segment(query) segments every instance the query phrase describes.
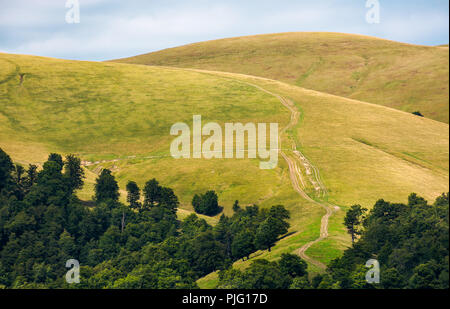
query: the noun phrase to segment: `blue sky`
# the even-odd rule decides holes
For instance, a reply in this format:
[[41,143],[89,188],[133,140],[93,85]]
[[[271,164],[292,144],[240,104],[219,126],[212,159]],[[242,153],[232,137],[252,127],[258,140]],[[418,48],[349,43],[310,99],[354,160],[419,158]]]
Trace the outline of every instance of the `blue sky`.
[[380,24],[370,24],[366,22],[366,0],[208,0],[79,0],[80,10],[80,23],[70,25],[66,21],[66,0],[0,0],[0,52],[40,55],[67,59],[90,60],[104,60],[130,56],[200,41],[236,36],[269,33],[297,31],[326,31],[364,34],[408,43],[428,45],[448,44],[449,4],[448,0],[378,0],[380,4]]

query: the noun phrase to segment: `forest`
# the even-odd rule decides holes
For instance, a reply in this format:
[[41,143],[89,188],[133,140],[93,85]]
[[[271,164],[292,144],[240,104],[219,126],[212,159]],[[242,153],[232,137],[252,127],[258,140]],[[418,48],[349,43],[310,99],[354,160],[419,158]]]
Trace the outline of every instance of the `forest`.
[[[280,235],[287,234],[289,214],[283,206],[277,205],[265,210],[253,205],[243,209],[235,202],[235,214],[231,218],[223,216],[214,228],[194,213],[180,222],[176,215],[179,202],[172,189],[161,186],[155,179],[148,180],[143,191],[143,203],[139,187],[131,180],[127,186],[127,206],[119,202],[119,187],[110,170],[103,170],[96,181],[94,198],[95,205],[84,205],[73,193],[82,186],[84,173],[79,158],[69,154],[64,161],[59,154],[51,154],[39,173],[37,166],[31,165],[26,169],[12,162],[9,156],[0,149],[0,286],[8,288],[147,288],[161,289],[182,288],[196,288],[196,280],[216,270],[225,270],[238,259],[247,257],[258,249],[271,249]],[[70,285],[65,282],[66,262],[70,259],[77,259],[80,264],[80,284]],[[216,195],[211,191],[206,197]]]
[[[75,192],[83,186],[84,173],[80,159],[73,155],[51,154],[41,168],[31,164],[26,168],[13,162],[9,156],[0,148],[0,288],[142,289],[196,289],[198,279],[214,271],[219,271],[218,289],[362,289],[381,288],[410,289],[448,288],[449,202],[448,193],[442,194],[432,205],[416,194],[411,194],[406,205],[379,200],[370,211],[358,205],[350,207],[344,223],[354,242],[340,257],[331,262],[325,273],[312,276],[308,273],[307,263],[295,254],[285,253],[276,261],[251,258],[251,254],[259,250],[270,250],[280,238],[288,233],[290,214],[281,204],[262,209],[255,205],[242,207],[235,201],[232,217],[223,215],[214,227],[194,213],[180,221],[177,217],[179,201],[173,190],[163,186],[155,179],[150,179],[142,189],[133,181],[127,182],[127,204],[119,202],[119,185],[109,169],[104,169],[96,179],[94,203],[86,203],[78,199]],[[214,215],[220,212],[217,195],[213,190],[194,197],[193,205],[197,212]],[[365,279],[366,270],[365,264],[368,259],[376,259],[380,262],[381,280],[380,284],[368,284]],[[80,284],[70,284],[65,281],[66,261],[74,258],[80,262]],[[253,260],[247,270],[233,268],[233,263],[241,258]]]

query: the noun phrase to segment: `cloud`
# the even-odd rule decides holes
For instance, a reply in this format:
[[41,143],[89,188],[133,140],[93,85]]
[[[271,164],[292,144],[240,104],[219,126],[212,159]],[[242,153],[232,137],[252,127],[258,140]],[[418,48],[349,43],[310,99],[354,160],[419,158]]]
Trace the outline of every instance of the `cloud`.
[[411,0],[408,5],[400,5],[382,1],[382,10],[381,23],[377,25],[370,25],[365,22],[365,1],[333,0],[311,1],[295,0],[280,0],[276,2],[267,0],[217,0],[213,2],[205,0],[192,0],[188,1],[172,0],[156,1],[80,0],[81,16],[81,24],[65,24],[65,1],[44,0],[33,2],[22,0],[8,1],[0,0],[0,49],[15,53],[22,53],[73,59],[100,60],[129,56],[194,42],[226,37],[254,34],[293,31],[327,31],[366,34],[406,42],[424,44],[448,43],[448,2],[437,1]]
[[[77,25],[64,25],[60,31],[51,33],[45,38],[36,37],[18,45],[15,50],[20,53],[36,53],[41,55],[58,54],[73,55],[108,54],[119,54],[126,51],[143,49],[147,51],[162,48],[171,43],[176,45],[181,37],[198,37],[211,36],[232,26],[235,21],[232,12],[224,7],[216,7],[208,9],[204,9],[180,11],[170,9],[162,11],[152,16],[138,15],[131,17],[114,16],[98,14],[82,17],[82,22]],[[90,28],[97,21],[101,21],[101,27]],[[71,26],[80,28],[76,31],[71,31]]]

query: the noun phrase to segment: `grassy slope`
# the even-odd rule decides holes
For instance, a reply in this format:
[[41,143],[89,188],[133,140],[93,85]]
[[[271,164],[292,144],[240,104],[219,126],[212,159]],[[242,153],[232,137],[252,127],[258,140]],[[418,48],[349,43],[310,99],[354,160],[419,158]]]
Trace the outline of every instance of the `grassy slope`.
[[449,119],[449,57],[448,48],[419,46],[405,44],[364,36],[333,33],[283,33],[276,34],[241,37],[198,43],[129,58],[116,60],[120,62],[155,65],[162,65],[239,73],[270,78],[310,89],[387,106],[410,112],[421,111],[426,117],[448,123]]
[[[43,161],[50,151],[79,154],[84,160],[96,161],[122,159],[112,163],[99,163],[88,168],[97,173],[102,167],[109,167],[116,173],[122,189],[130,178],[142,185],[149,179],[155,176],[162,184],[172,186],[181,198],[184,206],[189,209],[190,200],[194,194],[213,188],[219,192],[227,212],[235,199],[240,198],[243,204],[261,202],[277,194],[278,190],[288,187],[287,177],[282,170],[260,171],[256,160],[175,160],[170,157],[169,146],[174,137],[169,134],[171,125],[179,121],[191,123],[193,114],[202,114],[204,123],[214,121],[222,124],[227,121],[244,122],[287,122],[290,114],[274,98],[250,86],[230,80],[192,72],[182,72],[178,70],[125,65],[65,61],[27,56],[18,56],[1,54],[2,71],[0,77],[8,77],[7,81],[0,84],[0,146],[18,162],[27,163],[38,163]],[[26,73],[24,81],[20,86],[18,72]],[[85,199],[92,195],[92,190],[86,190],[81,193]],[[149,156],[162,156],[154,159],[145,159]]]
[[[99,163],[89,167],[88,184],[81,194],[85,199],[92,195],[92,183],[101,167],[112,168],[123,190],[128,179],[136,180],[141,186],[148,178],[156,177],[162,184],[173,187],[181,199],[183,210],[180,216],[185,216],[190,210],[189,202],[193,194],[210,188],[218,191],[226,213],[230,214],[231,203],[238,198],[243,204],[257,203],[264,207],[279,204],[285,204],[292,213],[291,231],[296,233],[280,241],[271,254],[258,251],[257,256],[275,259],[283,252],[292,252],[303,244],[318,237],[320,219],[325,211],[302,200],[291,188],[286,165],[281,159],[277,170],[260,171],[257,160],[175,160],[167,156],[171,138],[168,134],[171,124],[180,121],[191,122],[192,114],[202,114],[205,120],[243,122],[280,122],[280,128],[288,122],[289,114],[277,99],[247,84],[253,83],[293,100],[302,113],[302,120],[293,133],[306,156],[318,167],[330,193],[329,200],[344,207],[330,222],[330,239],[311,248],[307,253],[325,262],[338,255],[349,242],[341,223],[345,207],[357,202],[370,207],[377,198],[383,198],[394,201],[404,201],[409,193],[414,191],[430,199],[448,189],[448,125],[387,108],[307,90],[283,83],[235,74],[200,72],[178,69],[117,64],[67,61],[35,57],[0,54],[0,147],[12,155],[14,160],[22,163],[43,162],[50,151],[78,153],[84,160],[97,161],[121,158],[116,162]],[[206,278],[203,286],[213,285],[215,280]],[[26,73],[23,85],[19,81],[19,73]],[[146,159],[147,155],[162,155],[155,159]],[[243,267],[248,263],[237,263]]]
[[[342,210],[333,215],[330,220],[329,230],[330,236],[327,240],[317,243],[308,250],[308,255],[326,263],[340,254],[348,243],[348,238],[342,224],[347,207],[357,203],[370,208],[376,200],[383,198],[390,201],[405,202],[409,193],[416,192],[432,201],[437,195],[448,190],[449,172],[449,129],[447,124],[424,118],[393,109],[307,90],[279,82],[235,74],[219,73],[211,72],[207,74],[221,74],[256,84],[293,100],[302,113],[302,120],[297,128],[296,137],[302,151],[319,169],[326,186],[330,192],[329,201],[341,206]],[[202,287],[211,287],[217,280],[217,275],[213,274],[199,281]],[[284,250],[280,248],[272,254],[264,253],[260,257],[275,258]],[[288,240],[282,240],[287,242],[285,247],[289,249]],[[249,263],[237,263],[244,266]],[[320,229],[317,222],[316,230]]]
[[[280,161],[278,169],[261,171],[256,160],[175,160],[167,156],[172,138],[169,134],[170,125],[179,121],[191,122],[192,114],[202,114],[204,121],[279,122],[281,127],[289,122],[290,114],[276,98],[241,82],[222,77],[172,69],[116,64],[66,61],[37,57],[0,54],[0,125],[0,147],[12,156],[13,160],[22,164],[43,162],[51,151],[65,153],[77,153],[83,159],[98,163],[88,167],[85,187],[78,193],[82,199],[87,200],[93,195],[93,184],[101,168],[111,168],[119,181],[122,193],[128,180],[136,180],[141,187],[147,180],[155,176],[163,185],[172,187],[181,200],[180,218],[186,217],[192,209],[189,203],[193,195],[213,188],[219,193],[221,204],[229,215],[234,199],[239,199],[242,205],[257,203],[263,208],[282,203],[292,212],[291,232],[298,232],[289,242],[293,249],[317,237],[317,226],[323,211],[303,200],[292,190],[285,162]],[[24,83],[20,84],[19,73],[26,73]],[[150,155],[162,157],[152,159],[144,158]],[[209,222],[214,223],[218,218],[209,218]],[[278,247],[286,250],[285,243]],[[115,163],[107,161],[119,158]]]

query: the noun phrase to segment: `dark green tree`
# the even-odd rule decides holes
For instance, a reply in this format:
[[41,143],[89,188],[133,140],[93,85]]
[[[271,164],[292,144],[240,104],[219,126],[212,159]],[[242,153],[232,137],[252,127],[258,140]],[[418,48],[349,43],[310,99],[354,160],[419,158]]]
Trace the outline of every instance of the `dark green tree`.
[[25,198],[26,203],[36,206],[43,205],[53,205],[61,207],[68,204],[71,193],[68,188],[67,184],[61,172],[61,166],[56,161],[48,161],[44,163],[43,168],[38,174],[37,180],[36,184]]
[[309,281],[307,276],[303,276],[305,277],[297,277],[293,278],[292,283],[289,288],[290,289],[311,289],[311,284]]
[[227,255],[230,259],[232,255],[232,248],[233,234],[231,224],[231,220],[228,216],[222,215],[219,220],[219,221],[214,228],[215,238],[223,244],[225,245],[227,254]]
[[250,254],[255,251],[254,236],[254,234],[250,231],[248,230],[244,230],[240,232],[234,237],[231,247],[233,257],[237,259],[241,258],[244,260],[245,256],[248,260],[250,255]]
[[202,197],[200,196],[201,195],[195,194],[192,200],[192,205],[194,209],[197,213],[204,213],[204,209],[202,209]]
[[233,208],[232,208],[235,213],[239,211],[240,209],[241,211],[241,208],[239,204],[239,202],[240,201],[236,200],[233,205]]
[[104,169],[99,176],[96,181],[95,188],[95,199],[98,203],[108,201],[108,200],[116,202],[119,200],[119,187],[116,181],[114,176],[112,175],[110,170]]
[[415,267],[413,274],[409,281],[409,287],[413,289],[433,289],[440,288],[438,279],[441,271],[441,267],[433,260],[423,264],[421,264]]
[[274,246],[279,234],[279,220],[272,217],[269,217],[263,222],[261,224],[258,228],[255,235],[255,245],[257,249],[263,250],[267,249],[270,253],[272,247]]
[[423,198],[419,196],[415,193],[413,193],[408,196],[408,205],[411,206],[423,206],[427,205],[427,201]]
[[69,154],[66,158],[66,160],[64,166],[65,170],[64,174],[67,178],[68,180],[68,184],[69,188],[72,192],[83,187],[83,180],[85,176],[84,170],[83,169],[81,165],[81,160],[77,157],[75,155]]
[[126,188],[127,192],[127,201],[132,209],[139,210],[141,210],[140,195],[140,190],[137,184],[133,181],[129,181],[127,184]]
[[203,276],[210,273],[223,268],[226,261],[226,250],[224,245],[214,239],[213,232],[208,231],[199,235],[192,240],[190,250],[190,260],[193,267],[195,271],[197,271],[200,276]]
[[244,272],[243,276],[244,284],[244,288],[249,289],[286,289],[292,284],[292,279],[281,271],[278,263],[274,262],[270,262],[263,259],[259,259],[252,262],[248,269]]
[[202,202],[205,213],[203,214],[207,215],[211,215],[210,216],[218,214],[221,210],[218,203],[218,197],[215,191],[208,191],[203,195],[202,200]]
[[279,262],[280,268],[282,272],[291,276],[292,278],[297,277],[307,276],[308,275],[307,270],[307,263],[303,260],[297,255],[283,253]]
[[158,201],[160,206],[163,207],[174,214],[176,214],[179,203],[178,197],[174,193],[173,189],[165,187],[161,187],[159,197],[159,201]]
[[183,234],[190,237],[194,236],[212,229],[210,225],[204,219],[200,218],[195,214],[192,214],[188,216],[181,222],[181,229]]
[[290,218],[290,215],[288,210],[286,210],[284,206],[280,205],[275,205],[277,206],[272,206],[269,211],[269,216],[276,218],[280,220],[285,220]]
[[365,212],[368,210],[364,208],[363,208],[359,205],[353,205],[347,212],[345,217],[344,220],[344,224],[352,238],[352,243],[354,243],[357,236],[361,234],[361,230],[360,227],[363,221]]
[[14,168],[14,166],[9,156],[0,148],[0,193],[4,187],[5,188],[11,178],[11,174]]
[[161,194],[161,187],[156,179],[151,179],[145,184],[144,191],[144,203],[143,205],[144,209],[149,209],[153,207],[158,203],[160,202]]
[[64,164],[62,156],[60,154],[52,153],[49,156],[47,161],[49,161],[56,162],[60,169],[60,171],[62,171]]
[[14,181],[15,181],[17,185],[21,186],[22,185],[24,181],[24,177],[22,176],[25,174],[25,170],[22,165],[16,164],[15,163],[14,177]]
[[216,215],[221,212],[221,208],[218,203],[218,197],[216,193],[216,192],[211,190],[202,195],[195,195],[192,201],[192,206],[193,204],[194,209],[197,213],[212,216]]
[[404,278],[396,268],[390,268],[383,271],[382,272],[382,276],[380,277],[382,286],[385,289],[399,289],[404,288],[406,284]]
[[109,259],[115,256],[119,253],[121,245],[123,239],[121,235],[121,233],[118,227],[113,225],[108,228],[108,230],[100,237],[99,242],[99,248],[103,250],[103,257],[107,259]]
[[14,165],[14,170],[12,174],[13,176],[13,181],[15,185],[15,193],[16,197],[20,200],[22,200],[25,194],[25,186],[26,188],[24,173],[25,175],[25,170],[21,165],[17,164]]
[[30,164],[27,170],[27,173],[24,185],[25,187],[25,192],[29,192],[29,191],[33,185],[37,182],[37,174],[38,176],[37,168],[39,168],[35,165]]

